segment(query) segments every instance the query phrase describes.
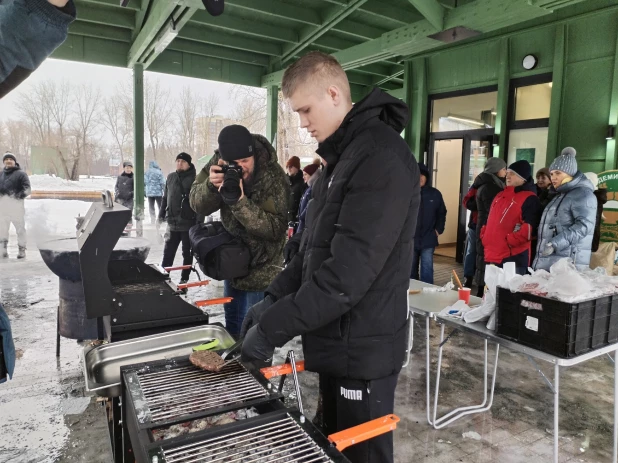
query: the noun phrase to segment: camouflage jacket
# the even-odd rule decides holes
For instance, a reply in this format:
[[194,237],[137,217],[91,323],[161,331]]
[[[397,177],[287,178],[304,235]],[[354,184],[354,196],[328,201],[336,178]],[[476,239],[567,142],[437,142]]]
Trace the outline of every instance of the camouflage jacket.
[[192,186],[190,194],[190,205],[197,214],[209,215],[219,210],[224,228],[233,235],[241,239],[251,252],[251,269],[248,276],[232,280],[231,285],[237,289],[247,291],[264,291],[280,271],[283,261],[283,248],[286,240],[288,199],[290,195],[290,187],[284,171],[278,162],[275,150],[265,137],[253,134],[256,151],[256,175],[251,192],[246,192],[246,196],[234,205],[228,206],[222,200],[219,193],[209,179],[210,167],[219,161],[220,155],[217,151],[207,164],[200,172]]

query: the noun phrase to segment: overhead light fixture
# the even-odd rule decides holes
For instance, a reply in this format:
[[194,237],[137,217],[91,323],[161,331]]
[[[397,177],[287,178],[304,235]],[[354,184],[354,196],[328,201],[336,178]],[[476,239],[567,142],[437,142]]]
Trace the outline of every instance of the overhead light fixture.
[[496,116],[497,114],[497,112],[493,110],[491,111],[491,115]]
[[615,138],[616,126],[610,125],[607,129],[606,140],[610,140]]
[[156,44],[154,48],[155,53],[159,54],[169,46],[172,41],[176,38],[178,34],[178,30],[176,29],[173,21],[170,21],[166,28],[164,32]]
[[447,116],[448,119],[454,120],[462,122],[469,124],[476,125],[481,127],[485,127],[485,122],[478,120],[477,120],[463,116],[454,115],[449,113]]

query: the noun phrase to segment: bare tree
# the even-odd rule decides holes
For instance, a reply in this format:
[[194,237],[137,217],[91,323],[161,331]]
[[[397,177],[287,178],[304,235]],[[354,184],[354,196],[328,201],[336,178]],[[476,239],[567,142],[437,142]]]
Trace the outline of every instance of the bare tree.
[[45,103],[47,106],[50,114],[51,120],[55,123],[57,131],[57,139],[56,141],[59,146],[64,146],[65,142],[67,123],[70,113],[72,100],[71,95],[72,86],[66,79],[57,84],[51,81],[43,82]]
[[190,87],[183,87],[180,97],[180,101],[177,107],[177,117],[180,128],[180,143],[181,149],[193,155],[195,153],[196,143],[197,119],[198,120],[201,103],[200,98],[192,91]]
[[125,159],[126,155],[131,152],[131,148],[133,137],[133,106],[130,100],[127,101],[128,96],[119,85],[114,94],[105,99],[103,108],[101,121],[111,135],[114,141],[114,149],[119,155],[122,163]]
[[74,137],[74,161],[71,174],[71,179],[76,180],[79,178],[79,172],[80,163],[83,159],[86,163],[88,175],[90,175],[90,168],[91,158],[94,159],[92,148],[95,144],[94,136],[99,124],[99,105],[101,98],[100,89],[94,87],[90,84],[83,84],[77,90],[75,106],[75,119],[72,128],[72,134]]
[[47,95],[50,87],[45,82],[41,82],[22,90],[17,99],[17,107],[21,117],[27,121],[31,126],[33,130],[35,143],[42,145],[49,146],[52,140],[52,118],[49,106],[49,99]]
[[203,115],[207,117],[211,117],[215,116],[219,106],[220,102],[220,98],[216,93],[212,92],[205,98],[204,98],[202,106],[202,111]]
[[20,159],[20,164],[27,170],[30,166],[30,148],[32,144],[32,139],[31,135],[32,131],[28,123],[20,120],[9,120],[4,123],[5,131],[4,130],[5,136],[3,145]]
[[170,98],[170,90],[162,88],[160,80],[156,79],[145,79],[145,123],[149,138],[154,160],[157,160],[158,151],[162,142],[167,134],[170,124],[173,120],[173,103]]

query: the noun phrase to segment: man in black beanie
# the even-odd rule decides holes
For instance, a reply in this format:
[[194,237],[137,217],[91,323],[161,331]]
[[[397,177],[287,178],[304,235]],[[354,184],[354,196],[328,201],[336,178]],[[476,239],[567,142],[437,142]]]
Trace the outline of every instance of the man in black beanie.
[[[173,265],[175,256],[180,243],[182,242],[183,265],[192,265],[193,259],[189,235],[189,229],[198,222],[198,216],[189,204],[189,193],[196,176],[196,170],[192,162],[192,156],[182,151],[176,158],[176,171],[168,175],[159,214],[158,227],[162,222],[167,222],[167,227],[165,235],[165,243],[163,255],[162,267],[169,267]],[[182,270],[180,284],[186,283],[190,276],[190,270]]]
[[209,215],[219,210],[224,228],[248,247],[251,255],[250,270],[247,276],[224,281],[224,295],[234,298],[232,302],[225,305],[226,329],[235,337],[239,336],[243,320],[249,307],[264,299],[264,291],[280,271],[287,228],[287,212],[290,189],[285,173],[279,164],[275,150],[265,137],[250,133],[248,129],[237,124],[223,128],[218,139],[218,150],[198,175],[191,189],[191,205],[198,214]]
[[20,167],[15,156],[12,153],[6,152],[2,159],[4,167],[0,172],[0,259],[4,259],[8,258],[8,249],[9,230],[12,222],[17,234],[18,248],[18,259],[22,259],[26,257],[25,253],[26,249],[27,239],[25,223],[25,198],[31,194],[31,187],[29,177]]

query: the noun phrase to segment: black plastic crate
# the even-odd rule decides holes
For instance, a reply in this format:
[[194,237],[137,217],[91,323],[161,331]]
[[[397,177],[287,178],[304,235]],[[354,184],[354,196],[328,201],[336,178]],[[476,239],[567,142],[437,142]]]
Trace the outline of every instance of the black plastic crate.
[[573,357],[618,341],[618,295],[607,296],[575,303],[569,303],[521,292],[513,293],[508,289],[497,287],[497,334],[502,337],[513,340],[519,343],[550,354],[565,358]]

